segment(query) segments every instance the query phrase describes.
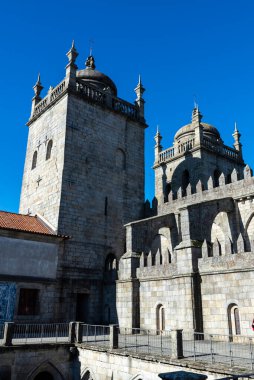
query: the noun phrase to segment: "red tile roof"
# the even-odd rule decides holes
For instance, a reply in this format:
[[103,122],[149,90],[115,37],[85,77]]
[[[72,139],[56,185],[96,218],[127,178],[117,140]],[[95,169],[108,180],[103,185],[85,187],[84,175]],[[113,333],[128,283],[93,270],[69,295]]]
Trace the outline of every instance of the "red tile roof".
[[41,234],[48,235],[56,235],[53,230],[44,223],[39,217],[35,216],[25,215],[8,212],[4,211],[0,211],[0,229],[8,229],[18,231],[22,231]]

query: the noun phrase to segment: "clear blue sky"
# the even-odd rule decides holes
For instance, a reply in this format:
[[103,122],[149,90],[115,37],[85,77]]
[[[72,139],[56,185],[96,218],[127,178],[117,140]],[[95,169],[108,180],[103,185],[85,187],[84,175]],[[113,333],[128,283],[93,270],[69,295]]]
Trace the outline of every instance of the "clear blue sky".
[[50,85],[54,86],[64,78],[67,59],[65,55],[74,38],[79,55],[77,62],[79,68],[83,68],[85,60],[89,52],[89,39],[94,41],[93,51],[98,69],[111,77],[117,85],[119,96],[132,102],[135,98],[134,90],[140,72],[145,87],[146,117],[149,128],[146,132],[146,196],[151,199],[154,193],[152,172],[154,136],[157,124],[159,124],[164,148],[171,146],[174,134],[180,127],[190,121],[194,95],[198,102],[205,121],[211,123],[219,129],[226,144],[233,145],[232,135],[235,119],[242,134],[243,151],[245,159],[253,168],[254,160],[253,146],[254,138],[254,0],[146,0],[110,1],[104,0],[48,1],[15,0],[1,3],[0,41],[1,53],[0,66],[1,90],[0,186],[0,209],[17,212],[18,207],[26,145],[27,131],[26,123],[29,117],[33,93],[32,88],[40,70],[42,83],[45,88],[43,95]]

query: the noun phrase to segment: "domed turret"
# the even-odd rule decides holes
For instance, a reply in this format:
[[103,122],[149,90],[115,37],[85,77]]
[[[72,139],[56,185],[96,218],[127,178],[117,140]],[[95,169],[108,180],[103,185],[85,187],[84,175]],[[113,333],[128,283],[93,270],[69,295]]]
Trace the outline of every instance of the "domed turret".
[[77,71],[77,78],[82,80],[82,82],[86,82],[86,83],[98,88],[98,90],[110,90],[114,96],[117,96],[117,90],[116,86],[112,80],[106,75],[97,70],[95,70],[95,62],[94,58],[91,54],[87,59],[85,63],[86,67],[85,69]]
[[196,105],[192,113],[192,122],[186,125],[185,125],[178,130],[174,137],[174,141],[177,142],[182,139],[186,140],[187,139],[185,138],[190,139],[195,136],[196,119],[199,115],[199,124],[200,126],[203,130],[203,135],[209,138],[217,140],[215,141],[221,140],[220,134],[218,130],[213,126],[207,123],[205,123],[201,122],[202,116],[199,111]]

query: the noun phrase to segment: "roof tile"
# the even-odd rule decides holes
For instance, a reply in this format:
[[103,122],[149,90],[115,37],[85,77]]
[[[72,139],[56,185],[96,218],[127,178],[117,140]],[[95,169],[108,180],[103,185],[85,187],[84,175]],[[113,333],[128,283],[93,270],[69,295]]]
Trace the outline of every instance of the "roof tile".
[[36,216],[25,215],[21,214],[13,213],[4,211],[0,211],[0,229],[7,229],[36,233],[48,235],[56,235],[53,230],[49,228],[45,223]]

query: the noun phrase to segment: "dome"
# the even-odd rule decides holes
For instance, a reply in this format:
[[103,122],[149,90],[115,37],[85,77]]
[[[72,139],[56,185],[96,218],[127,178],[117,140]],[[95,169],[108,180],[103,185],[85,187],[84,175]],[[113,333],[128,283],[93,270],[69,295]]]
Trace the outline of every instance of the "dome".
[[[177,140],[180,138],[185,137],[189,135],[193,135],[194,133],[194,126],[191,122],[190,124],[188,124],[179,129],[175,135],[174,139]],[[200,124],[203,128],[203,132],[205,136],[209,136],[217,138],[215,139],[220,139],[220,134],[218,130],[213,126],[209,124],[205,123],[200,123]]]
[[82,70],[78,70],[77,73],[77,78],[90,84],[96,87],[100,90],[102,90],[109,87],[112,92],[114,96],[117,96],[117,90],[116,86],[112,80],[106,75],[95,69],[94,59],[93,56],[89,56],[86,61],[86,68]]

